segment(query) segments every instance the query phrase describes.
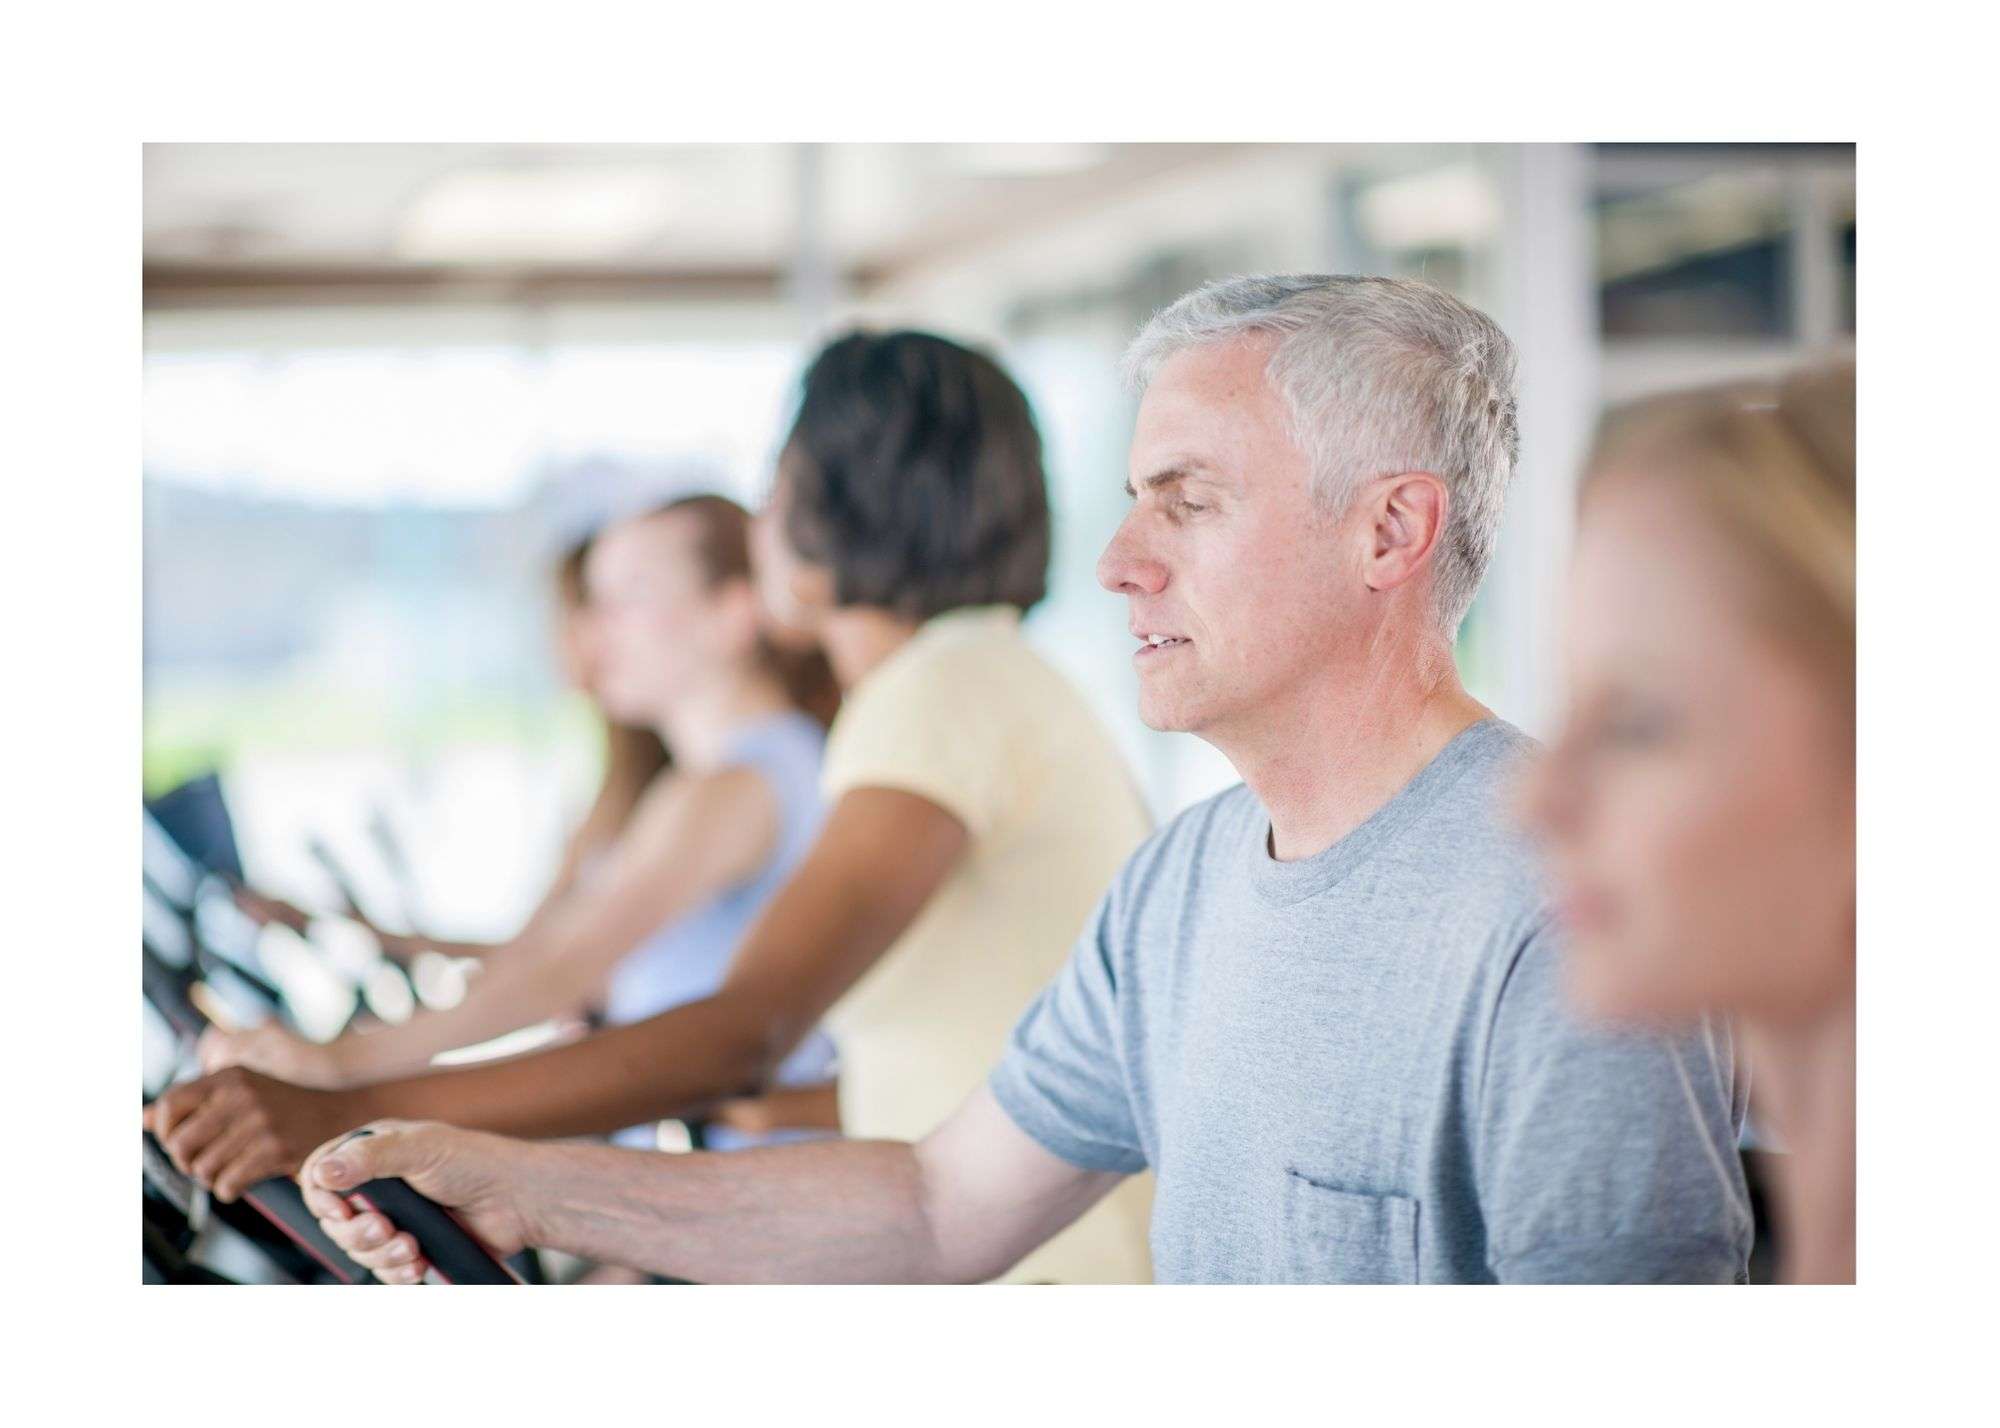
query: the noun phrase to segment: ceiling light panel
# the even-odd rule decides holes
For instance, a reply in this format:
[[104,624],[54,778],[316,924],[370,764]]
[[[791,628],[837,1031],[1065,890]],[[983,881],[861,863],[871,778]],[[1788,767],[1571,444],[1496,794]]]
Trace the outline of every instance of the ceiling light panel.
[[534,166],[463,171],[445,176],[419,193],[404,218],[395,244],[397,256],[414,262],[585,262],[639,257],[685,210],[688,196],[684,179],[666,166],[592,166],[565,168]]

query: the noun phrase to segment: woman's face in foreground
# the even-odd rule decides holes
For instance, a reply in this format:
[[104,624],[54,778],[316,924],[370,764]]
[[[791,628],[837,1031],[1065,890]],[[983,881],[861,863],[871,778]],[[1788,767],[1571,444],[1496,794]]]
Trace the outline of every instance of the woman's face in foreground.
[[1714,1008],[1773,1018],[1805,1015],[1852,990],[1854,874],[1852,698],[1752,620],[1753,570],[1688,493],[1654,477],[1611,473],[1599,479],[1581,516],[1568,617],[1569,708],[1566,728],[1527,780],[1526,819],[1545,845],[1568,941],[1571,988],[1589,1010],[1608,1017],[1677,1021]]

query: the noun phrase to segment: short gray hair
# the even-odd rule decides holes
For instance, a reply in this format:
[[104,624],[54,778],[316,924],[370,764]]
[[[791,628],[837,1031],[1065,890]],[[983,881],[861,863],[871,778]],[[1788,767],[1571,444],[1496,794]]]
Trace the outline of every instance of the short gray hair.
[[1314,494],[1326,508],[1341,510],[1367,479],[1405,472],[1436,474],[1448,491],[1448,515],[1434,567],[1435,614],[1450,639],[1472,603],[1492,555],[1518,450],[1515,346],[1490,318],[1437,288],[1417,282],[1385,278],[1307,274],[1223,279],[1190,292],[1150,319],[1128,348],[1124,362],[1128,382],[1142,392],[1163,362],[1182,349],[1268,332],[1278,340],[1265,371],[1287,401],[1294,439],[1309,458]]

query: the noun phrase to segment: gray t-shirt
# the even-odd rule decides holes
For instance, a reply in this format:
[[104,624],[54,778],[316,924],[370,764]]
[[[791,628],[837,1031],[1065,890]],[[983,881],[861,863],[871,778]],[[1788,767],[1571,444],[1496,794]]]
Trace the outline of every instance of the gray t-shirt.
[[1491,719],[1463,731],[1396,796],[1332,848],[1295,863],[1270,858],[1266,813],[1243,785],[1190,809],[1137,850],[1100,904],[1064,970],[1021,1019],[989,1084],[1023,1131],[1060,1158],[1087,1169],[1157,1172],[1151,1244],[1159,1282],[1744,1282],[1752,1225],[1736,1144],[1744,1105],[1729,1038],[1719,1024],[1676,1036],[1605,1030],[1580,1020],[1565,1003],[1547,903],[1530,853],[1508,824],[1503,799],[1511,764],[1531,743],[1511,725]]

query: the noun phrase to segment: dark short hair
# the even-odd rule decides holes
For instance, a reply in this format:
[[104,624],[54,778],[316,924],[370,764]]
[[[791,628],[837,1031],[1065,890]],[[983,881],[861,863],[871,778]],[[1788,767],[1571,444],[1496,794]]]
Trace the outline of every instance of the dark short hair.
[[902,331],[883,334],[859,332],[835,340],[819,353],[803,376],[801,404],[780,465],[790,504],[784,533],[802,558],[831,569],[836,603],[879,607],[919,620],[956,608],[1005,603],[1026,611],[1045,595],[1051,533],[1040,437],[1026,396],[999,365],[984,355],[929,333]]

